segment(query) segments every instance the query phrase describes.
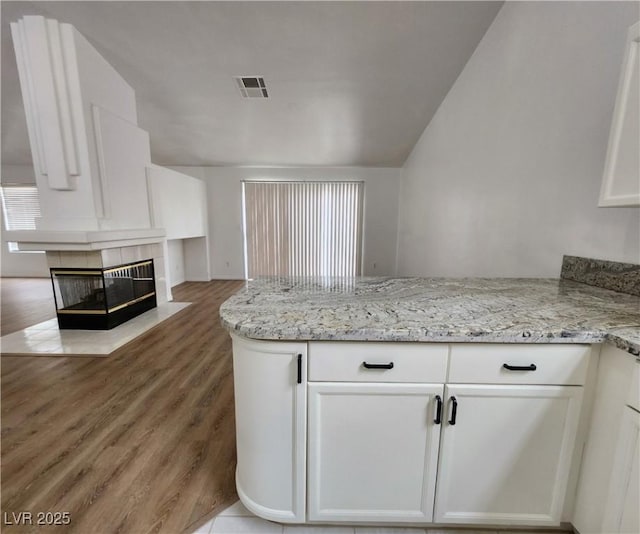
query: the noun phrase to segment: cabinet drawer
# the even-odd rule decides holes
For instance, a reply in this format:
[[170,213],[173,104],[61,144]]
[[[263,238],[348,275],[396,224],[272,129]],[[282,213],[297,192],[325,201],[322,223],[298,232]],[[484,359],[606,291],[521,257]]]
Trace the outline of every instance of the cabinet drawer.
[[446,376],[447,361],[449,348],[447,344],[350,342],[310,342],[308,356],[308,381],[358,382],[401,382],[444,383]]
[[[448,382],[453,383],[514,384],[551,385],[583,385],[586,377],[590,345],[531,345],[513,344],[461,345],[453,344],[451,350],[451,356]],[[511,367],[512,369],[505,368],[505,364]]]

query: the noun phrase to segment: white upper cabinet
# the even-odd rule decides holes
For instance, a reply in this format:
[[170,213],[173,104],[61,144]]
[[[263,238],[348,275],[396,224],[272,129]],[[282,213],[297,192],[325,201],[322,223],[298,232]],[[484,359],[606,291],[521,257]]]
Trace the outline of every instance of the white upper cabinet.
[[629,29],[625,54],[610,133],[599,204],[600,207],[617,206],[640,206],[640,92],[639,88],[640,68],[640,21]]

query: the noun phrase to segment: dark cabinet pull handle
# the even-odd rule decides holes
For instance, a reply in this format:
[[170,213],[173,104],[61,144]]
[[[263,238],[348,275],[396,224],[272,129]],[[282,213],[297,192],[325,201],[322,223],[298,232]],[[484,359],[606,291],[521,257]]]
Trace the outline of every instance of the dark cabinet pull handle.
[[302,354],[298,354],[297,361],[297,383],[300,384],[302,383]]
[[435,395],[435,399],[437,403],[436,416],[434,422],[436,425],[441,424],[442,404],[442,399],[439,395]]
[[535,364],[531,364],[528,366],[520,366],[510,365],[504,362],[503,367],[504,368],[511,371],[534,371],[538,368]]
[[455,396],[451,396],[450,400],[452,401],[452,406],[451,419],[447,422],[451,425],[456,425],[457,409],[458,405],[457,400]]
[[364,360],[362,364],[366,369],[392,369],[394,368],[394,364],[395,363],[391,362],[387,364],[372,364],[368,363]]

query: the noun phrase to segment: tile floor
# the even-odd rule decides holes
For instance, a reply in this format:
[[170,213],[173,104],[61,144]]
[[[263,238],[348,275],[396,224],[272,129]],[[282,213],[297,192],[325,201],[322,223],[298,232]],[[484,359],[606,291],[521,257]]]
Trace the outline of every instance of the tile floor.
[[0,338],[0,352],[4,355],[50,356],[57,355],[78,355],[107,356],[120,347],[124,345],[178,312],[190,305],[190,303],[178,302],[167,302],[132,319],[117,327],[107,331],[93,330],[59,330],[56,318],[36,324],[20,331],[5,335]]
[[[238,501],[192,533],[193,534],[530,534],[534,532],[538,534],[543,531],[508,530],[474,529],[451,529],[435,528],[431,529],[413,528],[372,527],[318,526],[285,526],[258,518],[250,512]],[[550,532],[560,532],[558,531],[546,531]]]

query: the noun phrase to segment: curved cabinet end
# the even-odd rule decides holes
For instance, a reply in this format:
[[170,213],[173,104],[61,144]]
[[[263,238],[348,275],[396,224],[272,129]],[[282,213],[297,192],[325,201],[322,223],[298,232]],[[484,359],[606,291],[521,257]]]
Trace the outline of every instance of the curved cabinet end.
[[264,519],[281,523],[301,523],[300,519],[296,517],[293,513],[281,510],[276,510],[260,505],[248,496],[241,486],[236,473],[236,487],[239,498],[243,505],[251,512],[257,516]]

